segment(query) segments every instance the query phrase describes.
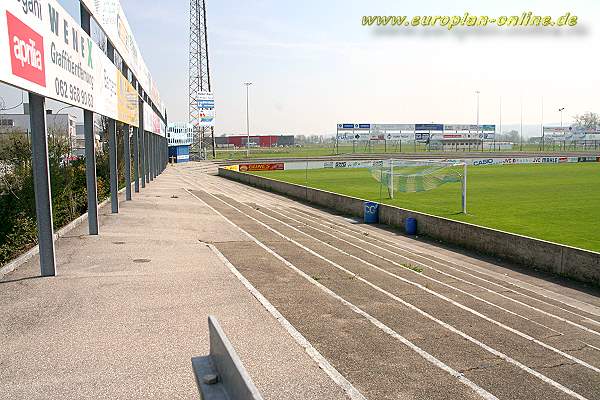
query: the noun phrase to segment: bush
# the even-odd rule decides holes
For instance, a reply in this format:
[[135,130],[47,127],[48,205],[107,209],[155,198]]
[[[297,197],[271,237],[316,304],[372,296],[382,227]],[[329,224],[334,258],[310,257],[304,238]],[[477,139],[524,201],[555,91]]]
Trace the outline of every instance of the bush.
[[[0,134],[0,266],[33,246],[37,243],[35,204],[30,146],[26,134]],[[54,227],[56,231],[87,211],[87,195],[85,169],[85,160],[66,161],[65,155],[69,154],[68,143],[58,135],[54,135],[48,141]],[[100,201],[108,196],[110,191],[108,181],[108,155],[102,155],[97,158],[98,196]]]

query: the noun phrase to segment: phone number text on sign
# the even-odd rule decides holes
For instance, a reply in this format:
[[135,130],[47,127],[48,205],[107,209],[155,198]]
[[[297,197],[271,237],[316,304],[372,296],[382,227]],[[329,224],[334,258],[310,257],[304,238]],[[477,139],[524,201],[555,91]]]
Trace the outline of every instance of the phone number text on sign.
[[84,108],[94,108],[93,94],[89,93],[83,89],[80,88],[59,78],[55,78],[55,92],[56,96],[61,98],[80,105]]

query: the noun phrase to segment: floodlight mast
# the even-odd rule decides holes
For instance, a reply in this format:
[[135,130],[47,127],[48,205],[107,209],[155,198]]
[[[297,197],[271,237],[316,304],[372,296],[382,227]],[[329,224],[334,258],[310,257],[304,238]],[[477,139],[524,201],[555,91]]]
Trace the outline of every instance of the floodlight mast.
[[[477,134],[480,135],[481,135],[480,130],[480,119],[479,121],[480,113],[480,91],[478,90],[475,92],[477,96],[477,116],[476,120],[477,128]],[[482,152],[483,150],[483,137],[481,137],[482,141]]]
[[245,82],[244,84],[246,88],[246,110],[247,134],[246,153],[246,157],[249,158],[250,154],[250,139],[249,118],[249,88],[252,84],[252,82]]
[[214,133],[214,127],[200,127],[200,117],[201,107],[199,103],[199,99],[202,92],[211,92],[210,70],[208,48],[208,43],[206,9],[205,0],[190,0],[190,26],[189,49],[189,122],[194,126],[194,137],[192,149],[200,153],[202,158],[206,158],[205,140],[205,136],[210,133],[212,141],[213,158],[216,156]]

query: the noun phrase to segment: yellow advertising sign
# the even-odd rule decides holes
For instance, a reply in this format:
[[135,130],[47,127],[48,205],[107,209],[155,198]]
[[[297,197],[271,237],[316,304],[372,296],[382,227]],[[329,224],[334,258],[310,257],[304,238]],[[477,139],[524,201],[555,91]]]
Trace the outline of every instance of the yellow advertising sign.
[[138,95],[135,89],[121,73],[117,70],[117,92],[118,114],[118,120],[133,126],[138,127],[139,123]]

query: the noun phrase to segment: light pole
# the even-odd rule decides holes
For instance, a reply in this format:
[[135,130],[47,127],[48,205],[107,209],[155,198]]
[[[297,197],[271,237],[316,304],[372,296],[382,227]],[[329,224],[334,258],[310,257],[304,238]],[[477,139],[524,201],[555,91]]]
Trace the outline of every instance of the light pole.
[[[501,135],[502,135],[502,96],[500,96],[499,101],[499,127],[498,134]],[[494,150],[495,152],[496,133],[495,131],[494,134]]]
[[544,144],[545,139],[544,128],[543,129],[544,113],[544,99],[542,95],[541,100],[541,119],[540,123],[541,135],[541,150],[544,151],[545,143]]
[[252,85],[252,82],[245,82],[244,84],[246,87],[246,103],[247,135],[247,141],[246,145],[247,149],[246,153],[246,157],[249,158],[250,152],[250,141],[249,120],[249,86]]
[[560,112],[561,123],[560,124],[561,130],[561,134],[563,137],[563,148],[566,148],[566,138],[564,132],[563,130],[562,132],[563,124],[563,112],[565,109],[565,107],[561,107],[558,111]]
[[563,128],[563,112],[565,109],[565,107],[562,107],[557,110],[560,112],[561,119],[561,122],[560,127]]
[[[478,136],[481,136],[480,130],[479,113],[479,103],[480,91],[476,90],[478,91],[475,92],[477,96],[477,118],[476,116],[477,122],[476,120],[477,128],[477,132]],[[482,149],[483,152],[483,137],[481,137]]]
[[520,104],[520,151],[523,151],[523,99],[521,95]]

